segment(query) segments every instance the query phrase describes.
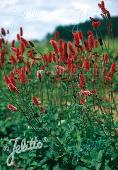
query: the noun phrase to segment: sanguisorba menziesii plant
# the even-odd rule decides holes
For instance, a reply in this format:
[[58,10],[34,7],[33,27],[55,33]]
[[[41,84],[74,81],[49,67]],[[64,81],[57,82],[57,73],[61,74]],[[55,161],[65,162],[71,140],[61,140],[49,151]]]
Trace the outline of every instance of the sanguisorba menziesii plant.
[[[101,21],[95,19],[90,17],[92,23],[93,31],[88,30],[87,34],[88,38],[85,39],[81,30],[73,32],[74,42],[67,42],[57,37],[49,41],[53,49],[47,54],[41,54],[39,49],[36,48],[34,43],[23,38],[23,31],[20,27],[20,32],[17,36],[17,43],[13,40],[9,48],[9,44],[6,39],[7,33],[3,28],[1,29],[0,48],[0,68],[2,73],[3,79],[7,89],[2,91],[8,102],[7,108],[13,112],[21,113],[25,116],[29,124],[40,139],[47,137],[48,141],[45,145],[47,146],[45,151],[46,161],[51,160],[51,163],[58,163],[61,168],[65,169],[69,167],[72,169],[77,166],[81,166],[95,169],[97,167],[102,168],[107,164],[108,167],[113,166],[112,162],[118,159],[117,158],[118,145],[117,140],[118,134],[116,117],[118,112],[116,100],[115,98],[116,94],[113,87],[116,86],[116,80],[117,65],[105,41],[102,39],[100,31]],[[107,21],[107,29],[109,36],[112,36],[112,25],[110,19],[110,13],[106,8],[103,0],[99,5],[102,12],[102,17]],[[94,156],[97,152],[97,157]]]

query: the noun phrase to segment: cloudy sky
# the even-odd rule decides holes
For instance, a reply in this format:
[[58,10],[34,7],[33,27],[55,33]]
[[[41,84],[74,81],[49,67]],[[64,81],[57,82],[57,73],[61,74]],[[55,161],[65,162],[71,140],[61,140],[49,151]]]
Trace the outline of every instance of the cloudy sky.
[[[76,24],[85,20],[89,19],[89,16],[96,17],[94,16],[99,16],[100,12],[100,11],[97,5],[100,1],[98,0],[0,0],[0,28],[3,27],[9,29],[11,33],[9,37],[9,39],[13,39],[17,36],[15,36],[18,32],[20,26],[24,27],[24,37],[28,39],[41,39],[49,32],[53,32],[56,26],[61,25]],[[111,11],[111,15],[118,15],[118,0],[105,0],[107,8]]]

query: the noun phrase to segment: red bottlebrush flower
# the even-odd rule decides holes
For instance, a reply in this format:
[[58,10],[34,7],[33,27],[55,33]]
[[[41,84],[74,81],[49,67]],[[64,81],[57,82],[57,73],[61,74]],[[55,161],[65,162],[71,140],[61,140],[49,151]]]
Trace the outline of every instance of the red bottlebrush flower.
[[108,61],[109,59],[109,55],[110,54],[106,53],[103,58],[104,63],[105,65]]
[[17,53],[17,48],[13,47],[11,47],[11,50],[16,53]]
[[98,64],[96,62],[94,65],[94,76],[98,76]]
[[59,52],[56,41],[52,39],[51,41],[50,39],[50,44],[51,44],[56,54],[60,53]]
[[29,61],[27,61],[26,65],[25,69],[26,67],[26,72],[30,72],[31,70],[31,65]]
[[79,101],[80,105],[84,105],[86,101],[85,99],[81,98]]
[[97,5],[101,8],[105,8],[105,4],[104,1],[100,1],[102,2]]
[[41,80],[42,78],[42,73],[40,73],[44,70],[39,70],[36,72],[37,78]]
[[81,88],[85,88],[85,78],[83,74],[81,72],[79,75],[79,87]]
[[97,29],[101,24],[101,22],[99,21],[92,21],[92,25],[94,29]]
[[48,62],[48,55],[46,54],[44,54],[43,57],[44,62]]
[[13,83],[9,83],[8,86],[9,90],[13,92],[18,92],[17,87],[16,89],[16,85],[15,87]]
[[10,60],[13,65],[17,64],[17,62],[16,58],[12,55],[10,56]]
[[68,68],[70,71],[72,63],[72,58],[70,58],[70,55],[67,60]]
[[10,82],[11,84],[11,82],[8,76],[5,75],[3,78],[6,84],[8,85]]
[[33,104],[36,106],[40,105],[41,104],[41,100],[40,102],[39,99],[37,97],[33,96],[32,99]]
[[74,42],[75,46],[79,46],[80,42],[80,41],[79,37],[78,32],[74,32],[73,34],[74,38]]
[[78,31],[78,36],[80,40],[83,40],[83,35],[82,31]]
[[4,28],[1,28],[1,34],[4,36],[6,36],[6,32]]
[[5,60],[5,52],[3,51],[1,51],[0,54],[1,63],[4,64]]
[[28,55],[31,59],[32,58],[34,57],[34,53],[32,49],[31,51],[29,51]]
[[112,81],[113,74],[111,74],[110,71],[107,77],[107,80]]
[[79,92],[80,94],[81,95],[89,96],[97,93],[96,92],[95,90],[89,91],[91,90],[82,90]]
[[82,63],[80,61],[78,64],[78,68],[82,68]]
[[60,54],[63,54],[64,48],[64,42],[61,38],[59,41],[59,50]]
[[7,107],[8,109],[14,112],[18,111],[17,110],[17,108],[11,104],[8,104]]
[[44,62],[46,62],[51,63],[52,61],[52,53],[48,54],[50,55],[44,54],[43,57]]
[[2,46],[2,38],[0,38],[0,49]]
[[54,54],[52,54],[52,60],[53,62],[57,62],[57,56]]
[[87,51],[91,50],[90,49],[89,45],[90,47],[89,41],[85,41],[84,43],[84,47],[85,49],[83,50]]
[[70,70],[71,74],[75,74],[76,72],[76,65],[75,64],[71,64]]
[[94,36],[93,35],[89,35],[88,38],[88,45],[90,49],[94,48]]
[[90,35],[94,36],[93,32],[91,31],[87,31],[88,37]]
[[71,55],[72,53],[74,56],[75,52],[75,51],[71,42],[69,40],[68,45],[68,47]]
[[57,75],[64,74],[66,72],[66,68],[63,66],[56,65],[55,68],[56,66],[56,71]]
[[99,44],[99,42],[100,41],[96,40],[94,42],[94,47],[97,48],[98,48]]
[[57,39],[59,38],[59,32],[57,30],[54,34],[54,38]]
[[25,47],[28,45],[27,39],[26,41],[22,36],[21,38],[20,38],[22,43],[24,43]]
[[[12,85],[17,86],[16,85],[14,74],[12,71],[9,77],[6,75],[3,77],[4,80],[8,87],[9,84],[14,84]],[[10,86],[11,86],[11,85],[10,85]]]
[[2,65],[3,66],[1,62],[0,63],[0,69],[2,69]]
[[11,47],[14,47],[15,45],[15,41],[14,39],[11,43]]
[[21,38],[19,34],[17,34],[17,39],[19,42]]
[[105,80],[107,75],[107,71],[106,67],[104,67],[102,72],[102,76],[103,82]]
[[21,41],[20,48],[21,53],[22,55],[25,51],[26,47],[24,43],[22,42]]
[[22,84],[26,83],[27,79],[26,70],[27,69],[22,67],[19,72],[18,75],[19,82]]
[[110,70],[107,77],[108,80],[111,81],[114,73],[116,72],[116,63],[112,63],[110,67]]
[[9,78],[10,82],[15,86],[16,86],[15,77],[13,72],[11,72]]
[[112,63],[110,67],[110,73],[113,74],[116,72],[116,63]]
[[20,27],[20,36],[23,36],[23,29],[24,28]]
[[90,61],[88,59],[84,59],[83,66],[83,68],[87,71],[91,70],[90,69]]
[[98,4],[98,5],[101,10],[103,14],[108,14],[110,12],[105,8],[105,4],[104,1],[100,1],[102,2]]

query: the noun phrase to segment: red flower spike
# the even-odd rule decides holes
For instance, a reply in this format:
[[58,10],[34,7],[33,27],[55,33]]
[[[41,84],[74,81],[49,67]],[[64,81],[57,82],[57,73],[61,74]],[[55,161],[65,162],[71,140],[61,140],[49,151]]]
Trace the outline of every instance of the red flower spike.
[[13,72],[11,72],[9,78],[10,82],[15,86],[16,86],[15,77]]
[[56,65],[55,68],[56,66],[56,74],[59,75],[64,74],[66,72],[66,68],[63,66]]
[[104,1],[100,1],[102,2],[98,4],[98,5],[101,10],[103,14],[108,14],[110,12],[105,8],[105,4]]
[[103,81],[106,79],[107,75],[107,71],[106,67],[103,68],[102,77]]
[[87,31],[88,37],[90,35],[94,36],[93,32],[91,31]]
[[29,51],[28,55],[30,58],[34,58],[34,53],[31,49],[31,51]]
[[10,82],[11,84],[11,82],[8,76],[5,75],[3,78],[6,84],[8,85]]
[[53,62],[57,62],[57,56],[54,54],[52,54],[52,60]]
[[17,62],[16,58],[12,55],[10,56],[10,60],[13,65],[17,64]]
[[54,34],[54,38],[57,39],[59,38],[59,32],[57,30]]
[[79,46],[80,42],[79,35],[78,37],[78,32],[74,32],[73,34],[74,38],[74,42],[75,46]]
[[42,78],[42,72],[41,74],[42,70],[39,70],[36,72],[37,78],[41,80]]
[[92,21],[92,25],[94,29],[97,29],[101,24],[101,22],[99,21]]
[[104,64],[106,64],[109,60],[109,55],[110,54],[106,53],[103,58]]
[[33,96],[32,99],[33,104],[36,106],[40,105],[41,104],[41,100],[40,102],[39,99],[37,97]]
[[17,39],[19,42],[21,38],[19,34],[17,34]]
[[6,36],[6,32],[4,28],[1,28],[1,34],[4,36]]
[[27,39],[26,41],[22,36],[21,38],[21,42],[24,43],[25,47],[28,45]]
[[67,52],[67,44],[68,43],[64,42],[64,48],[63,53],[64,51],[63,55],[65,55]]
[[96,62],[94,65],[94,76],[98,76],[98,64]]
[[80,95],[89,96],[97,93],[96,92],[95,90],[89,91],[91,90],[82,90],[78,93],[80,93]]
[[14,47],[15,45],[15,41],[14,39],[11,43],[11,47]]
[[27,80],[26,69],[27,68],[23,67],[18,71],[18,78],[20,83],[22,84],[26,83]]
[[2,69],[3,65],[0,61],[0,69]]
[[71,64],[70,70],[71,74],[75,74],[76,72],[76,65],[75,64]]
[[18,111],[17,110],[17,108],[11,104],[8,104],[7,107],[8,109],[14,112]]
[[97,48],[98,48],[99,44],[99,42],[100,41],[96,40],[94,42],[94,47]]
[[11,47],[11,50],[16,53],[17,53],[17,48],[13,47]]
[[88,40],[88,45],[90,49],[94,48],[94,36],[93,35],[89,35]]
[[83,66],[83,68],[87,71],[91,70],[90,69],[90,61],[88,59],[84,59]]
[[20,36],[23,36],[23,29],[24,28],[20,27]]
[[31,70],[31,65],[29,61],[27,61],[26,65],[25,69],[26,67],[26,72],[30,72]]
[[2,38],[0,38],[0,49],[2,46]]
[[68,47],[71,55],[72,53],[74,56],[75,52],[75,51],[71,42],[69,40],[68,45]]
[[64,43],[62,39],[60,39],[59,42],[59,50],[60,54],[63,54],[64,48]]
[[112,81],[113,74],[111,74],[110,71],[107,77],[107,80]]
[[8,86],[9,90],[13,92],[18,92],[18,90],[17,90],[16,86],[13,85],[15,84],[9,83]]
[[85,99],[81,98],[79,101],[80,105],[84,105],[86,101]]
[[116,63],[112,63],[110,69],[110,73],[113,74],[116,72]]
[[79,86],[81,89],[85,88],[85,79],[83,74],[81,72],[79,75]]
[[26,46],[23,42],[21,42],[20,47],[21,53],[23,54],[25,52]]
[[1,63],[4,64],[5,60],[5,51],[3,49],[0,53],[0,55]]
[[83,35],[82,31],[78,31],[78,36],[80,40],[83,40]]
[[51,41],[50,39],[50,44],[51,44],[56,54],[60,53],[59,52],[56,41],[52,39]]

